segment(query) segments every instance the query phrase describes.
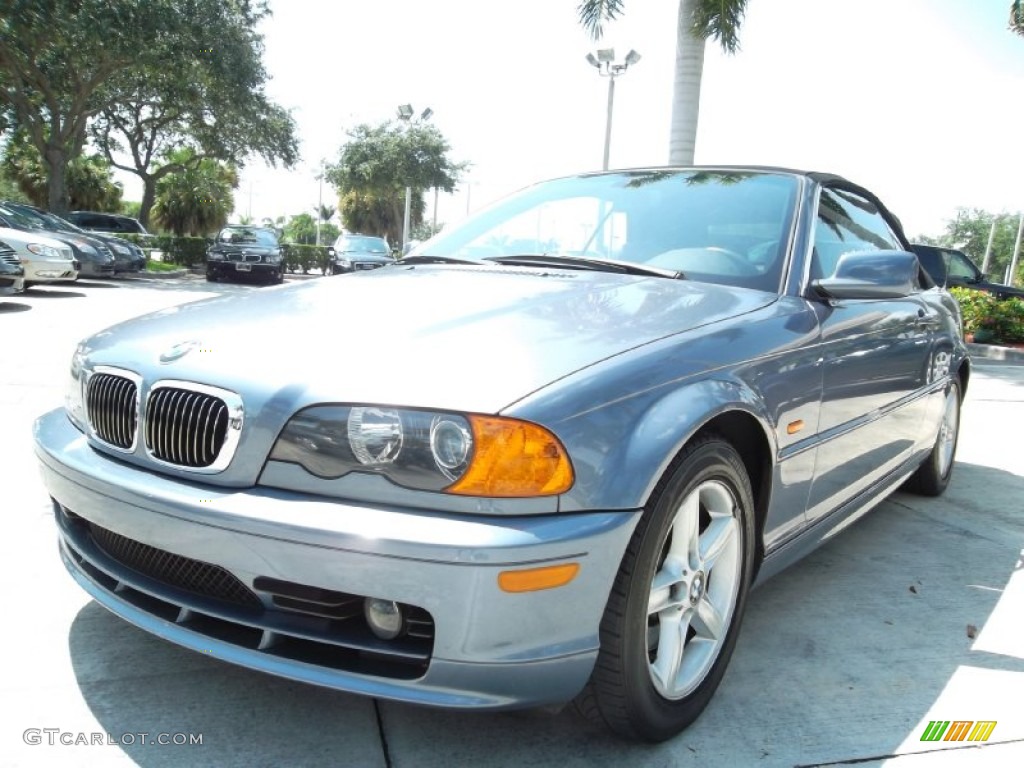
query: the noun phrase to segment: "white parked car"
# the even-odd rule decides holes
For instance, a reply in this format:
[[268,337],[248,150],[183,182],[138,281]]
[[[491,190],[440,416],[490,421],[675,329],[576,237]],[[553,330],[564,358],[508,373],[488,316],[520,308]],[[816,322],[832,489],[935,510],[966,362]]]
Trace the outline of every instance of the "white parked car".
[[75,281],[78,277],[80,265],[74,258],[71,248],[62,242],[33,231],[24,231],[0,226],[0,239],[14,249],[24,269],[24,279],[26,288],[33,284],[63,281]]

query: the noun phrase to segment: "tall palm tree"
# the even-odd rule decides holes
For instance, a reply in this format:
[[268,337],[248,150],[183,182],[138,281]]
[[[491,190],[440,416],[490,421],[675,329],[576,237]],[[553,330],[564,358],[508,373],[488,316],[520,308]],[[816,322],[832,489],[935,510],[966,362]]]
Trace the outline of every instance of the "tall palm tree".
[[[672,116],[669,147],[669,163],[675,165],[693,164],[705,48],[708,38],[718,41],[726,52],[733,53],[739,48],[738,34],[748,0],[679,0],[676,45],[676,56]],[[606,22],[612,21],[623,13],[625,0],[580,0],[577,10],[580,22],[595,40],[600,39]]]

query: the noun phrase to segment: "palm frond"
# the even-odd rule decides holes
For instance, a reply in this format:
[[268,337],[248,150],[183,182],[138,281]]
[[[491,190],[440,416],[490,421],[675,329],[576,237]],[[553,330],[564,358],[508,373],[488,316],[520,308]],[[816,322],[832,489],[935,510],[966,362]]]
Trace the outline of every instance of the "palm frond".
[[1009,29],[1019,35],[1024,36],[1024,2],[1021,0],[1015,0],[1011,5],[1010,12]]
[[623,13],[624,0],[582,0],[577,7],[578,20],[583,27],[591,36],[595,40],[599,40],[603,35],[605,22],[613,21]]
[[747,0],[698,0],[694,9],[692,32],[699,39],[713,39],[721,44],[724,51],[734,54],[739,48],[739,32],[746,9]]

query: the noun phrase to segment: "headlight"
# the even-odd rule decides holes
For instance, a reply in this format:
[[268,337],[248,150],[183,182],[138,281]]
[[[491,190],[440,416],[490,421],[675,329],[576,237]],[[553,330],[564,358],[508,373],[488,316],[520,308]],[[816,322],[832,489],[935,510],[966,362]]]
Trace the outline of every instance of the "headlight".
[[92,245],[86,241],[77,239],[72,241],[76,246],[84,252],[89,254],[94,255],[98,254],[98,250]]
[[399,485],[415,489],[485,497],[530,497],[555,495],[566,491],[573,485],[574,473],[564,448],[555,436],[539,425],[508,418],[367,406],[315,406],[296,414],[288,423],[275,444],[269,459],[299,464],[312,474],[331,480],[356,471],[380,474]]
[[83,390],[84,384],[84,368],[85,356],[81,346],[76,350],[71,360],[67,390],[65,396],[65,405],[67,414],[76,427],[82,431],[86,431],[86,419]]
[[36,243],[30,243],[26,245],[27,250],[34,254],[52,259],[59,259],[64,258],[63,254],[57,249],[48,245]]
[[213,261],[224,260],[224,254],[220,252],[214,251],[209,251],[207,254],[207,259]]
[[338,265],[346,268],[351,266],[351,261],[348,257],[341,256],[336,257],[336,261]]
[[132,251],[129,247],[116,243],[112,242],[108,245],[117,253],[123,255],[132,256]]

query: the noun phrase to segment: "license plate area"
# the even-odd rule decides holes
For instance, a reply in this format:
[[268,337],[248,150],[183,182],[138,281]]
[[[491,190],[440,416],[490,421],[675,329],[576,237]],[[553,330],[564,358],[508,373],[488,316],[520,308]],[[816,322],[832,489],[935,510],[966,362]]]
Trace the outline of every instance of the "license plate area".
[[235,265],[236,271],[245,272],[251,272],[251,265],[247,263],[240,262]]

